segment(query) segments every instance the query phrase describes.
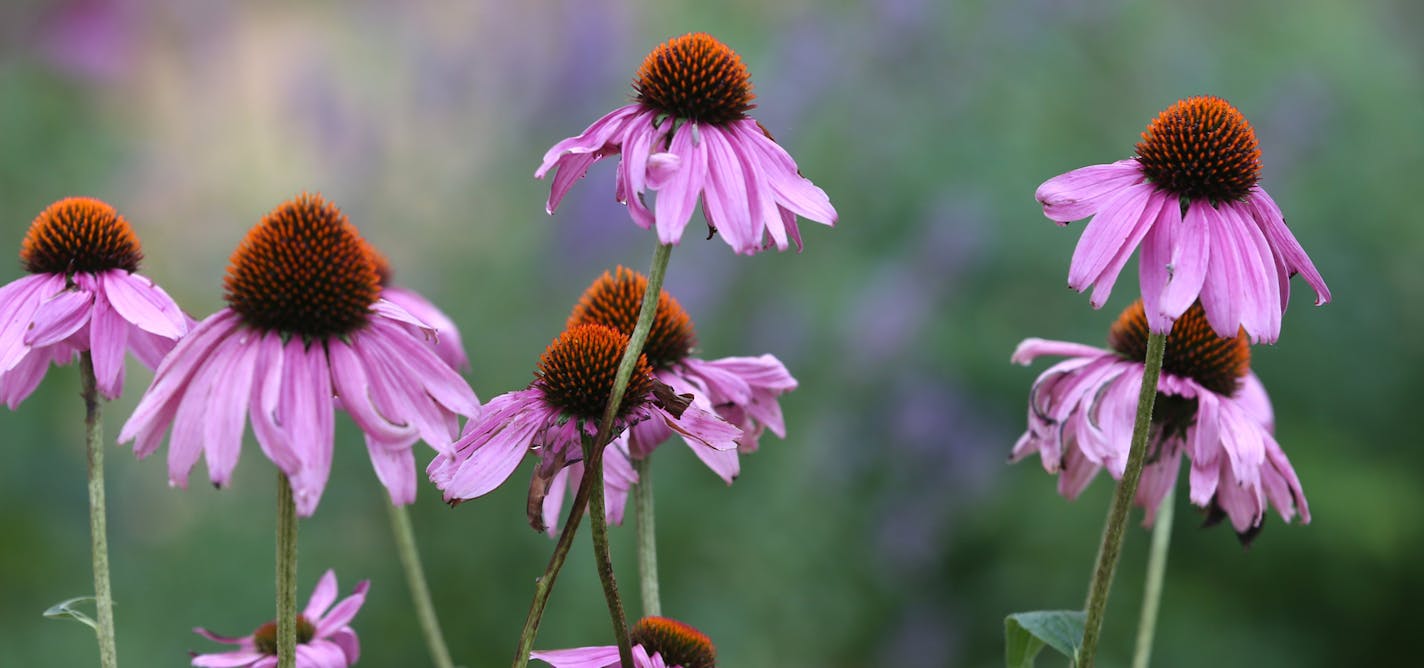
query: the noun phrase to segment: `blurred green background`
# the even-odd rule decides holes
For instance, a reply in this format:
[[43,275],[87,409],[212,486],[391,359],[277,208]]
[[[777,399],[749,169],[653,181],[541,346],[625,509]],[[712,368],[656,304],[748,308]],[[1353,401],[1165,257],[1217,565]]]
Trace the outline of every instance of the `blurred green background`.
[[[1180,97],[1209,92],[1232,100],[1258,129],[1268,188],[1333,289],[1337,302],[1317,310],[1299,280],[1279,345],[1254,349],[1254,366],[1274,398],[1279,436],[1309,495],[1314,524],[1285,526],[1274,517],[1249,551],[1224,527],[1204,530],[1181,494],[1157,647],[1158,665],[1271,666],[1397,665],[1410,662],[1424,580],[1423,486],[1424,347],[1411,343],[1424,326],[1424,240],[1415,185],[1424,170],[1424,6],[1410,0],[1158,3],[1051,0],[665,3],[216,2],[68,0],[0,5],[0,248],[16,251],[30,220],[53,199],[81,193],[110,201],[134,224],[148,257],[143,268],[200,319],[219,307],[225,262],[244,232],[277,203],[306,189],[331,197],[392,260],[399,280],[441,304],[462,328],[475,369],[467,376],[483,400],[527,384],[535,360],[587,283],[619,262],[644,270],[654,242],[612,201],[612,167],[598,165],[551,219],[542,212],[548,184],[529,178],[544,150],[629,98],[629,80],[645,53],[668,36],[706,29],[739,51],[753,72],[761,120],[840,209],[837,229],[805,223],[806,252],[740,257],[691,231],[672,261],[667,285],[696,319],[704,357],[776,353],[802,382],[784,401],[789,439],[768,438],[728,489],[676,443],[656,457],[664,609],[711,634],[725,666],[1001,666],[1002,617],[1012,611],[1080,606],[1111,489],[1102,476],[1078,502],[1063,501],[1037,461],[1006,465],[1037,372],[1008,364],[1015,343],[1030,336],[1097,342],[1137,288],[1132,266],[1105,310],[1063,287],[1081,225],[1061,230],[1042,217],[1032,195],[1039,182],[1075,167],[1124,158],[1151,117]],[[120,655],[124,665],[185,666],[188,652],[219,650],[190,628],[244,635],[272,616],[273,468],[250,439],[231,488],[169,489],[162,453],[140,463],[123,446],[109,449],[110,522]],[[56,369],[17,412],[0,411],[0,666],[95,666],[97,652],[86,628],[39,616],[51,603],[90,592],[78,373]],[[552,542],[524,524],[525,466],[501,491],[451,511],[427,484],[412,512],[452,652],[467,667],[506,663]],[[344,594],[361,578],[374,583],[356,622],[367,666],[427,666],[375,479],[353,425],[340,419],[334,475],[316,515],[301,523],[300,597],[326,568],[336,568]],[[610,635],[586,537],[581,536],[552,600],[538,647],[606,644]],[[1148,532],[1133,528],[1109,612],[1101,664],[1125,665],[1138,612]],[[126,394],[105,411],[110,442],[152,375],[132,361]],[[637,613],[631,525],[614,531],[614,552],[631,614]],[[20,276],[19,260],[0,264],[4,282]]]

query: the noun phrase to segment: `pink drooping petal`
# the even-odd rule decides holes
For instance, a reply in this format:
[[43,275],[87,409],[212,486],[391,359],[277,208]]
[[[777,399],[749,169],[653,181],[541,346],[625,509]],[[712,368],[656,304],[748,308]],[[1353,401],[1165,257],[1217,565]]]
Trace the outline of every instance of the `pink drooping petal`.
[[453,321],[435,305],[418,292],[398,286],[386,286],[382,292],[382,297],[399,306],[437,331],[438,337],[434,346],[436,354],[449,366],[456,371],[468,371],[469,361],[464,349],[460,334]]
[[283,384],[282,405],[279,414],[291,439],[291,446],[301,464],[298,474],[290,477],[298,515],[306,518],[313,513],[321,497],[330,473],[334,446],[334,401],[325,351],[319,344],[309,347],[296,336],[288,342],[284,354],[289,374]]
[[1122,190],[1103,204],[1099,212],[1088,224],[1078,242],[1071,261],[1068,282],[1072,289],[1082,292],[1099,280],[1117,253],[1131,241],[1134,248],[1136,243],[1133,239],[1141,225],[1148,202],[1155,189],[1150,185],[1144,184]]
[[89,329],[89,345],[97,389],[106,398],[112,400],[121,395],[124,373],[124,360],[130,326],[112,307],[108,301],[101,295],[94,300]]
[[1083,450],[1079,447],[1066,447],[1063,456],[1062,469],[1059,474],[1058,487],[1059,494],[1065,498],[1071,500],[1076,499],[1102,468],[1099,464],[1094,463],[1084,456]]
[[1254,342],[1274,343],[1278,338],[1281,324],[1280,295],[1275,263],[1262,232],[1249,219],[1249,212],[1236,203],[1223,204],[1219,212],[1225,228],[1230,231],[1242,263],[1241,270],[1243,293],[1242,324]]
[[93,292],[80,289],[70,289],[41,301],[33,316],[29,329],[23,339],[24,345],[34,348],[52,345],[68,338],[89,322],[95,296]]
[[1095,281],[1093,291],[1090,297],[1090,304],[1095,308],[1099,308],[1107,302],[1118,277],[1135,250],[1142,242],[1149,231],[1164,224],[1159,218],[1164,208],[1164,201],[1173,208],[1178,207],[1176,199],[1155,191],[1149,195],[1140,218],[1131,230],[1126,242],[1121,245]]
[[1215,495],[1217,490],[1221,461],[1224,457],[1221,445],[1221,418],[1218,411],[1220,403],[1212,393],[1204,393],[1198,397],[1198,409],[1195,423],[1189,430],[1189,452],[1192,462],[1189,478],[1190,486],[1190,499],[1195,505],[1206,507]]
[[360,644],[358,638],[353,630],[349,627],[343,627],[332,632],[327,638],[327,640],[338,646],[345,656],[348,664],[354,664],[360,659]]
[[1286,224],[1280,209],[1266,191],[1257,186],[1248,194],[1247,199],[1254,209],[1252,219],[1261,229],[1274,252],[1290,274],[1280,276],[1283,282],[1281,292],[1283,310],[1289,293],[1286,282],[1291,274],[1300,273],[1316,294],[1316,305],[1322,305],[1332,300],[1331,292],[1311,260]]
[[[222,365],[212,386],[203,433],[206,461],[210,479],[216,486],[227,486],[238,460],[256,373],[258,346],[237,344],[225,348],[214,356],[214,363]],[[215,358],[223,352],[231,353],[221,363]]]
[[1082,219],[1100,212],[1103,205],[1122,190],[1142,183],[1146,180],[1136,159],[1127,159],[1108,164],[1094,165],[1077,169],[1052,178],[1040,185],[1034,195],[1043,208],[1045,217],[1060,223],[1066,223]]
[[1270,483],[1265,490],[1284,520],[1289,522],[1292,516],[1292,510],[1299,513],[1302,523],[1308,524],[1311,520],[1308,504],[1299,479],[1288,459],[1274,438],[1268,434],[1265,436],[1269,473],[1262,477]]
[[365,336],[357,342],[372,386],[372,396],[382,415],[391,415],[390,419],[409,423],[421,438],[437,450],[445,449],[456,434],[448,421],[449,414],[433,401],[420,385],[410,382],[410,369],[400,354],[386,346],[379,335]]
[[655,206],[655,217],[660,244],[675,244],[679,242],[702,192],[707,175],[707,144],[699,139],[699,127],[697,122],[685,122],[674,134],[669,150],[680,158],[681,165],[657,191]]
[[1170,255],[1173,235],[1179,222],[1168,219],[1169,212],[1179,210],[1175,199],[1171,199],[1163,209],[1157,221],[1142,240],[1139,264],[1139,278],[1144,312],[1150,331],[1154,333],[1166,333],[1170,331],[1173,320],[1162,313],[1161,300],[1171,275]]
[[1234,396],[1234,403],[1253,421],[1261,426],[1268,434],[1274,432],[1274,417],[1272,405],[1263,385],[1256,374],[1249,371],[1241,380],[1241,384]]
[[765,223],[751,207],[744,164],[733,150],[723,132],[714,126],[699,126],[702,142],[706,149],[707,175],[703,198],[704,212],[708,220],[736,253],[755,254],[760,248]]
[[[416,431],[406,422],[383,411],[372,396],[384,386],[372,382],[359,355],[346,343],[338,339],[327,342],[328,359],[331,367],[333,386],[346,412],[366,435],[382,440],[394,441],[405,438]],[[394,406],[394,400],[387,397],[382,403],[387,406]]]
[[67,364],[73,357],[75,352],[65,341],[53,346],[34,351],[22,358],[16,366],[0,375],[0,401],[4,402],[10,410],[15,410],[36,389],[51,364]]
[[412,504],[415,500],[417,491],[415,460],[411,446],[413,439],[404,441],[404,447],[392,447],[373,439],[368,433],[365,438],[369,456],[379,481],[387,490],[392,504],[399,506]]
[[541,180],[550,169],[558,168],[545,210],[552,214],[557,208],[563,197],[576,181],[584,176],[588,168],[597,160],[618,150],[616,145],[610,146],[610,141],[618,135],[628,118],[644,112],[639,105],[627,105],[611,112],[593,123],[580,135],[560,141],[547,151],[540,166],[533,176]]
[[728,423],[713,413],[704,410],[694,405],[686,408],[679,418],[659,408],[655,410],[672,430],[689,440],[689,444],[699,444],[715,450],[736,451],[736,441],[743,432],[737,426]]
[[1182,315],[1199,297],[1203,297],[1203,285],[1207,274],[1212,247],[1211,225],[1207,221],[1207,212],[1215,212],[1209,205],[1193,203],[1182,218],[1178,207],[1179,223],[1173,236],[1170,258],[1170,277],[1161,298],[1160,310],[1162,314],[1174,320]]
[[1221,463],[1220,479],[1215,500],[1218,506],[1226,513],[1233,527],[1238,534],[1247,532],[1251,528],[1259,526],[1264,516],[1265,504],[1264,492],[1260,487],[1252,482],[1237,479],[1226,463]]
[[1241,271],[1242,258],[1233,240],[1233,236],[1217,210],[1206,202],[1193,202],[1190,206],[1187,217],[1198,211],[1207,225],[1212,239],[1207,271],[1200,297],[1208,323],[1219,336],[1227,338],[1235,337],[1240,327],[1244,293],[1244,278]]
[[746,161],[756,164],[764,175],[779,205],[790,212],[812,221],[832,226],[838,221],[838,214],[824,191],[800,174],[795,161],[785,149],[769,138],[752,119],[733,122],[730,126],[738,145],[746,151]]
[[140,275],[115,270],[99,274],[103,293],[125,320],[146,331],[167,338],[176,340],[188,331],[188,321],[167,293],[149,279]]
[[203,668],[236,668],[253,666],[255,662],[261,660],[265,655],[254,648],[222,653],[197,655],[192,658],[191,666]]
[[1135,497],[1135,504],[1145,509],[1144,526],[1151,527],[1155,521],[1157,513],[1164,499],[1175,484],[1178,477],[1182,457],[1174,445],[1163,444],[1154,461],[1149,461],[1144,468]]
[[[500,422],[495,425],[479,424],[454,444],[453,449],[471,448],[469,456],[455,463],[456,469],[444,485],[437,484],[443,491],[447,500],[476,498],[492,491],[508,479],[528,451],[533,439],[542,426],[538,421],[526,418]],[[488,420],[491,416],[487,415],[481,420]]]
[[308,643],[297,645],[295,653],[296,665],[306,668],[348,668],[349,664],[344,654],[339,647],[324,640],[314,640]]
[[284,345],[279,334],[274,332],[261,333],[251,332],[253,339],[249,344],[257,347],[258,354],[250,404],[249,415],[254,435],[263,452],[285,474],[290,478],[299,474],[302,463],[292,443],[292,438],[282,426],[285,422],[277,415],[282,402],[284,380],[287,368],[292,362],[286,359]]
[[1095,357],[1105,352],[1100,348],[1078,343],[1043,339],[1039,338],[1028,338],[1019,343],[1011,357],[1011,363],[1026,365],[1041,356],[1082,357]]
[[64,290],[64,277],[48,274],[35,274],[18,279],[0,288],[0,374],[14,368],[30,349],[25,340],[36,312],[43,300]]
[[236,313],[228,309],[223,309],[198,324],[189,335],[180,340],[170,355],[164,358],[158,367],[151,385],[143,395],[133,413],[121,429],[119,443],[135,440],[135,454],[141,458],[151,454],[160,445],[162,435],[174,419],[181,397],[195,373],[215,348],[240,328],[240,321]]
[[391,352],[399,354],[400,358],[411,373],[408,379],[420,379],[420,385],[427,394],[447,410],[465,416],[479,415],[479,401],[472,389],[454,370],[444,363],[428,348],[421,345],[389,324],[374,318],[368,329],[382,332],[384,336],[374,341]]
[[[218,430],[210,423],[216,403],[238,401],[228,391],[237,381],[228,374],[248,347],[244,344],[245,332],[225,339],[211,350],[203,360],[180,395],[169,442],[168,456],[169,484],[186,489],[191,469],[204,453],[205,434],[210,429]],[[225,441],[218,452],[210,453],[209,468],[215,484],[226,484],[227,474],[236,463],[237,451],[225,452],[232,444]],[[239,428],[236,442],[240,445],[241,432]]]
[[559,650],[538,650],[530,652],[530,658],[548,663],[555,668],[606,668],[619,665],[619,652],[617,646],[596,646]]

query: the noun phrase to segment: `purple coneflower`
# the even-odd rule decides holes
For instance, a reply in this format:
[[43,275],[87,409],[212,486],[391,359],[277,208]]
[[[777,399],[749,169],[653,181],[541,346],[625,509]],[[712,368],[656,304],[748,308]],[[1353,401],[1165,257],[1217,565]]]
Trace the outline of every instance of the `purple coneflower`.
[[335,408],[341,406],[364,432],[374,469],[396,505],[411,503],[415,496],[414,434],[441,450],[458,435],[457,415],[477,416],[479,403],[468,385],[412,330],[434,336],[430,328],[400,307],[380,297],[379,277],[363,240],[341,211],[319,196],[305,195],[279,206],[252,229],[232,257],[225,282],[228,306],[202,321],[162,362],[151,386],[120,433],[120,442],[135,441],[135,453],[142,458],[156,451],[167,428],[173,426],[168,460],[170,483],[183,487],[200,454],[205,455],[211,482],[225,486],[238,459],[244,427],[249,417],[259,446],[291,482],[299,516],[310,516],[317,506],[329,475],[333,449]]
[[[716,668],[716,647],[707,636],[692,626],[670,618],[650,616],[640,620],[631,631],[632,649],[635,668]],[[608,645],[558,650],[531,651],[530,657],[547,663],[556,668],[608,668],[620,665],[617,646]]]
[[1317,306],[1332,299],[1328,287],[1285,223],[1281,210],[1260,185],[1260,150],[1252,127],[1237,109],[1218,97],[1200,96],[1181,101],[1159,114],[1143,133],[1134,158],[1081,168],[1052,178],[1038,188],[1036,195],[1047,217],[1061,224],[1092,216],[1077,245],[1070,267],[1068,285],[1080,293],[1092,285],[1091,306],[1101,308],[1133,251],[1141,245],[1140,281],[1147,320],[1152,332],[1168,333],[1172,323],[1199,299],[1216,335],[1230,338],[1243,328],[1254,342],[1274,342],[1279,336],[1282,315],[1289,300],[1289,278],[1299,272],[1316,293]]
[[[626,335],[601,325],[587,324],[568,329],[549,345],[539,362],[535,380],[527,389],[499,395],[485,406],[483,416],[467,424],[464,434],[449,451],[436,456],[426,471],[450,503],[473,499],[494,490],[510,476],[532,447],[540,457],[534,484],[535,490],[547,489],[557,472],[582,458],[582,439],[595,436],[613,384],[614,376],[629,339]],[[618,434],[638,422],[655,421],[713,450],[734,450],[742,431],[711,413],[688,403],[689,397],[678,396],[654,377],[645,355],[640,355],[620,403],[612,433]]]
[[393,271],[388,260],[378,249],[368,244],[368,251],[376,264],[381,287],[381,297],[403,309],[437,333],[432,339],[436,354],[455,371],[469,371],[470,365],[459,331],[449,316],[418,292],[392,283]]
[[[1160,502],[1175,483],[1183,453],[1191,459],[1190,500],[1208,511],[1209,523],[1227,517],[1243,542],[1249,542],[1261,528],[1269,504],[1288,522],[1299,512],[1302,522],[1310,522],[1309,509],[1296,474],[1274,436],[1272,407],[1261,382],[1250,370],[1249,340],[1244,330],[1229,339],[1216,336],[1200,302],[1183,312],[1168,336],[1148,444],[1147,461],[1134,502],[1146,510],[1145,524],[1151,525]],[[1018,346],[1011,360],[1025,365],[1042,355],[1068,357],[1041,374],[1031,389],[1027,430],[1012,450],[1011,461],[1018,461],[1037,451],[1047,472],[1059,474],[1059,492],[1068,499],[1076,498],[1103,466],[1117,479],[1124,473],[1144,366],[1149,328],[1141,300],[1128,307],[1109,331],[1109,350],[1070,342],[1027,339]]]
[[[693,395],[693,405],[714,413],[743,430],[737,451],[708,448],[696,439],[684,438],[693,451],[713,472],[730,484],[739,473],[738,454],[756,451],[760,434],[768,428],[779,437],[785,438],[784,420],[776,397],[797,387],[797,382],[773,355],[704,360],[691,356],[697,343],[693,322],[674,297],[664,290],[660,294],[652,326],[643,350],[657,378],[678,393]],[[589,323],[604,325],[628,335],[633,330],[648,281],[641,273],[619,266],[613,274],[606,272],[586,290],[567,322],[569,328]],[[654,420],[633,425],[628,434],[629,452],[634,459],[644,458],[674,434],[666,425]]]
[[12,411],[35,390],[50,364],[69,364],[78,353],[90,351],[98,392],[110,400],[122,394],[125,351],[130,351],[152,369],[189,329],[191,321],[162,288],[137,272],[142,255],[139,241],[126,220],[109,204],[87,197],[70,197],[51,204],[32,222],[19,253],[24,267],[30,274],[0,288],[0,397]]
[[[333,606],[338,592],[335,572],[329,569],[320,579],[305,609],[297,618],[296,668],[345,668],[356,663],[361,653],[358,638],[349,624],[364,603],[369,581],[360,582],[351,595]],[[218,643],[238,645],[239,649],[230,652],[193,655],[191,666],[211,668],[274,668],[278,665],[277,648],[277,624],[273,620],[257,628],[252,634],[242,637],[228,637],[215,634],[201,627],[195,628],[194,632]]]
[[[771,246],[785,251],[791,241],[802,247],[796,216],[833,226],[838,215],[823,191],[801,175],[795,161],[747,111],[754,108],[749,71],[735,52],[708,34],[694,33],[666,41],[647,56],[633,81],[636,102],[619,108],[596,121],[580,135],[560,141],[548,151],[534,177],[541,178],[551,169],[557,169],[546,208],[551,214],[574,183],[600,158],[621,153],[614,196],[627,206],[634,222],[645,229],[655,224],[661,244],[678,244],[700,198],[710,232],[717,232],[738,253],[753,254]],[[658,193],[652,211],[642,198],[646,190]]]

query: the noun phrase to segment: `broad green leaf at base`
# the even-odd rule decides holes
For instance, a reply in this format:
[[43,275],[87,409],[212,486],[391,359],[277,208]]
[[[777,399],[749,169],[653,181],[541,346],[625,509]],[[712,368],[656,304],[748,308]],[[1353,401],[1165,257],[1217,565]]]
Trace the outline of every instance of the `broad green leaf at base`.
[[1075,656],[1084,632],[1086,613],[1079,610],[1061,611],[1036,611],[1011,614],[1005,618],[1005,655],[1007,668],[1032,668],[1039,652],[1046,645],[1072,660]]

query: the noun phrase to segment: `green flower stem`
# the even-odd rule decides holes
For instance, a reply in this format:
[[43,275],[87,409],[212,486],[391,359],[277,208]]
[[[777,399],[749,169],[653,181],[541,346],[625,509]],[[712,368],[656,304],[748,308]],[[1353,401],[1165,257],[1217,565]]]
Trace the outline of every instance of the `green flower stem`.
[[114,628],[113,609],[108,558],[106,518],[106,500],[104,478],[101,407],[97,393],[96,380],[90,353],[86,351],[81,354],[80,364],[82,395],[86,410],[85,416],[88,488],[89,496],[92,564],[97,612],[97,634],[101,666],[105,668],[117,668],[116,636]]
[[276,599],[278,668],[295,668],[295,659],[297,640],[296,620],[297,616],[296,574],[297,570],[297,526],[296,511],[290,482],[285,474],[279,471],[277,489]]
[[1113,499],[1091,582],[1086,611],[1086,622],[1082,644],[1078,652],[1077,665],[1081,668],[1092,668],[1106,608],[1109,591],[1120,554],[1128,515],[1145,462],[1146,445],[1149,433],[1167,335],[1153,332],[1149,337],[1138,407],[1126,467]]
[[453,664],[434,609],[408,512],[406,507],[387,503],[391,525],[400,561],[404,570],[419,622],[432,660],[437,668],[453,668]]
[[591,473],[585,477],[592,485],[589,509],[593,547],[598,571],[613,624],[616,643],[619,649],[621,664],[630,668],[633,664],[628,626],[625,613],[616,583],[608,542],[605,508],[604,482],[602,473],[604,448],[585,438],[584,443],[585,469]]
[[633,463],[638,476],[638,482],[634,489],[634,499],[636,516],[637,550],[643,616],[661,616],[661,610],[656,547],[656,532],[654,510],[654,495],[651,476],[650,455],[640,459],[634,459]]
[[[615,376],[608,403],[593,442],[604,446],[611,438],[614,419],[636,362],[650,331],[672,247],[659,244],[655,250],[637,322]],[[562,567],[583,514],[588,504],[593,486],[592,477],[596,467],[586,465],[583,478],[556,546],[544,573],[536,582],[534,598],[521,633],[520,642],[512,665],[516,668],[524,668],[528,664],[529,656],[540,621],[559,571]],[[631,653],[629,647],[627,655],[620,646],[620,657],[624,657],[625,666],[632,668],[627,658]]]
[[1167,492],[1159,507],[1153,531],[1143,603],[1138,628],[1136,647],[1132,664],[1133,668],[1147,668],[1149,664],[1162,592],[1168,552],[1173,524],[1175,487]]

